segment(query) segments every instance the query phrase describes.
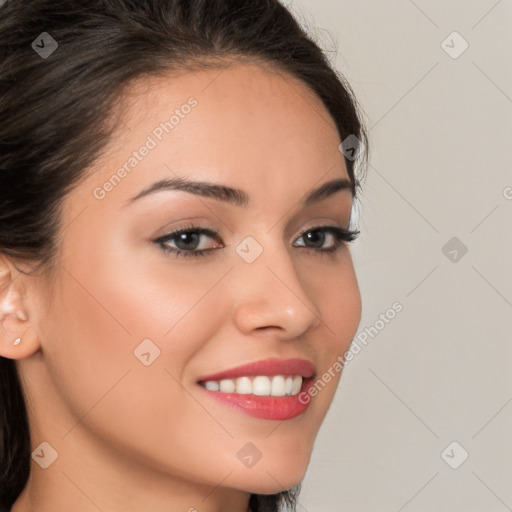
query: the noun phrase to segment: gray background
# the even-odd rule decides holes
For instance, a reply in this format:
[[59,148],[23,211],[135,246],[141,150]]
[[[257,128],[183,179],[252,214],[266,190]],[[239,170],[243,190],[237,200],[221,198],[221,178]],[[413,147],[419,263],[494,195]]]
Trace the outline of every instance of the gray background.
[[[350,82],[367,115],[371,142],[371,163],[361,199],[360,227],[363,233],[352,249],[363,298],[363,315],[359,332],[373,325],[396,300],[404,309],[372,338],[345,368],[339,389],[318,438],[300,498],[299,511],[389,512],[505,512],[512,509],[512,378],[510,373],[512,321],[512,170],[510,149],[512,138],[512,2],[508,0],[395,0],[295,0],[286,2],[313,31],[330,53],[332,59]],[[455,236],[459,240],[442,252],[444,245]],[[460,56],[464,43],[454,30],[470,45]]]

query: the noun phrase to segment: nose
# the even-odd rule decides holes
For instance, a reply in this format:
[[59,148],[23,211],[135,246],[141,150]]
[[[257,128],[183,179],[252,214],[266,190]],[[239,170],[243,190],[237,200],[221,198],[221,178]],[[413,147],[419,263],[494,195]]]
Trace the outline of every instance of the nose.
[[246,335],[256,332],[267,332],[282,339],[294,339],[318,325],[321,321],[320,312],[307,291],[286,248],[282,246],[273,250],[266,248],[257,260],[249,264],[239,259],[234,273],[236,297],[233,316],[234,322],[239,330]]

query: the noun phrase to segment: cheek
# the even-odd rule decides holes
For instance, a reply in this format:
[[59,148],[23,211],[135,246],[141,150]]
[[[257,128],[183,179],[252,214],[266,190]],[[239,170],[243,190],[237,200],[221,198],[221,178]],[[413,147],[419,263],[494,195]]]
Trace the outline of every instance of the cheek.
[[347,247],[341,255],[336,264],[330,265],[317,265],[313,271],[305,271],[302,279],[310,296],[317,306],[321,315],[323,323],[323,329],[327,337],[325,341],[328,348],[328,352],[337,354],[347,349],[356,333],[361,317],[362,306],[360,292],[350,253]]
[[[91,256],[63,264],[67,269],[59,278],[54,305],[44,325],[47,364],[56,392],[73,416],[62,427],[64,433],[80,419],[81,425],[114,447],[135,453],[153,463],[162,454],[176,454],[169,463],[182,467],[179,462],[188,459],[191,451],[204,449],[198,439],[204,438],[204,427],[209,419],[202,407],[190,397],[183,385],[188,363],[220,328],[229,313],[223,310],[214,286],[223,273],[220,269],[210,272],[177,271],[177,266],[166,268],[116,257],[110,252],[111,257],[99,259]],[[150,365],[146,366],[133,354],[142,341],[148,339],[152,342],[139,355],[149,352]],[[208,428],[215,429],[217,425],[212,421]],[[223,440],[225,432],[216,432]],[[212,454],[210,465],[216,462]],[[155,350],[159,351],[155,360]]]
[[[45,350],[51,371],[58,387],[74,404],[77,414],[83,413],[131,368],[149,369],[138,360],[134,351],[143,359],[139,346],[149,347],[150,360],[159,355],[154,364],[159,364],[161,373],[165,367],[179,380],[187,362],[207,339],[207,332],[222,313],[203,298],[218,278],[216,272],[206,276],[204,272],[180,272],[177,265],[166,267],[164,258],[157,265],[152,261],[144,261],[144,255],[140,258],[132,257],[106,240],[96,242],[94,249],[78,242],[63,258],[63,269],[57,281],[55,301],[44,323]],[[205,306],[209,304],[211,310],[205,322]],[[198,310],[202,312],[202,322],[197,321]]]
[[344,355],[349,348],[358,328],[361,318],[362,308],[360,292],[355,272],[350,254],[348,250],[343,255],[343,262],[335,268],[322,270],[320,279],[314,282],[314,293],[318,300],[318,306],[322,315],[325,336],[324,345],[324,350],[320,351],[322,355],[322,364],[319,368],[319,377],[325,372],[330,372],[331,378],[325,387],[331,389],[321,394],[326,395],[333,395],[340,378],[342,370],[339,364],[339,357]]
[[360,322],[362,309],[360,292],[350,253],[347,248],[334,265],[318,264],[310,268],[303,268],[301,272],[301,280],[309,296],[318,308],[322,321],[318,328],[319,332],[314,339],[314,353],[318,362],[316,379],[313,384],[315,388],[309,395],[305,395],[304,399],[309,400],[312,420],[316,427],[312,429],[311,443],[324,418],[332,401],[342,374],[343,366],[340,362],[349,348]]

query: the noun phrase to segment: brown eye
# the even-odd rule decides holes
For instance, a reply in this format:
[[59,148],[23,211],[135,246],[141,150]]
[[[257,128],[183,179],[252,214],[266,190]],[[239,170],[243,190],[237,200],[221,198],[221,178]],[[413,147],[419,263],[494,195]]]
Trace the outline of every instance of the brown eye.
[[195,227],[188,227],[176,230],[161,237],[153,241],[157,244],[167,253],[174,253],[177,257],[178,255],[187,256],[201,256],[213,250],[222,247],[218,234],[212,230]]

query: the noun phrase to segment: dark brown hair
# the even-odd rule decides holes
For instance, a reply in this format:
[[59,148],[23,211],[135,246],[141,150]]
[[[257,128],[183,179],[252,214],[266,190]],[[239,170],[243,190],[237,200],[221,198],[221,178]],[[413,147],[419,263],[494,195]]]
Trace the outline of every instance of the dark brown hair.
[[[352,90],[344,78],[332,68],[322,50],[300,26],[287,9],[275,0],[8,0],[0,8],[0,252],[15,261],[35,262],[39,268],[50,268],[55,256],[62,198],[77,184],[105,148],[116,125],[113,109],[126,87],[136,79],[178,71],[219,66],[241,58],[266,63],[301,80],[320,98],[335,121],[342,142],[352,134],[362,143],[359,159],[344,158],[355,192],[360,182],[354,166],[366,158],[367,138]],[[9,510],[27,483],[30,469],[31,442],[25,402],[14,361],[0,357],[0,512]],[[276,512],[285,504],[295,508],[297,488],[274,495],[251,495],[250,504],[253,511]],[[59,45],[46,59],[33,45],[42,32],[48,33]]]

